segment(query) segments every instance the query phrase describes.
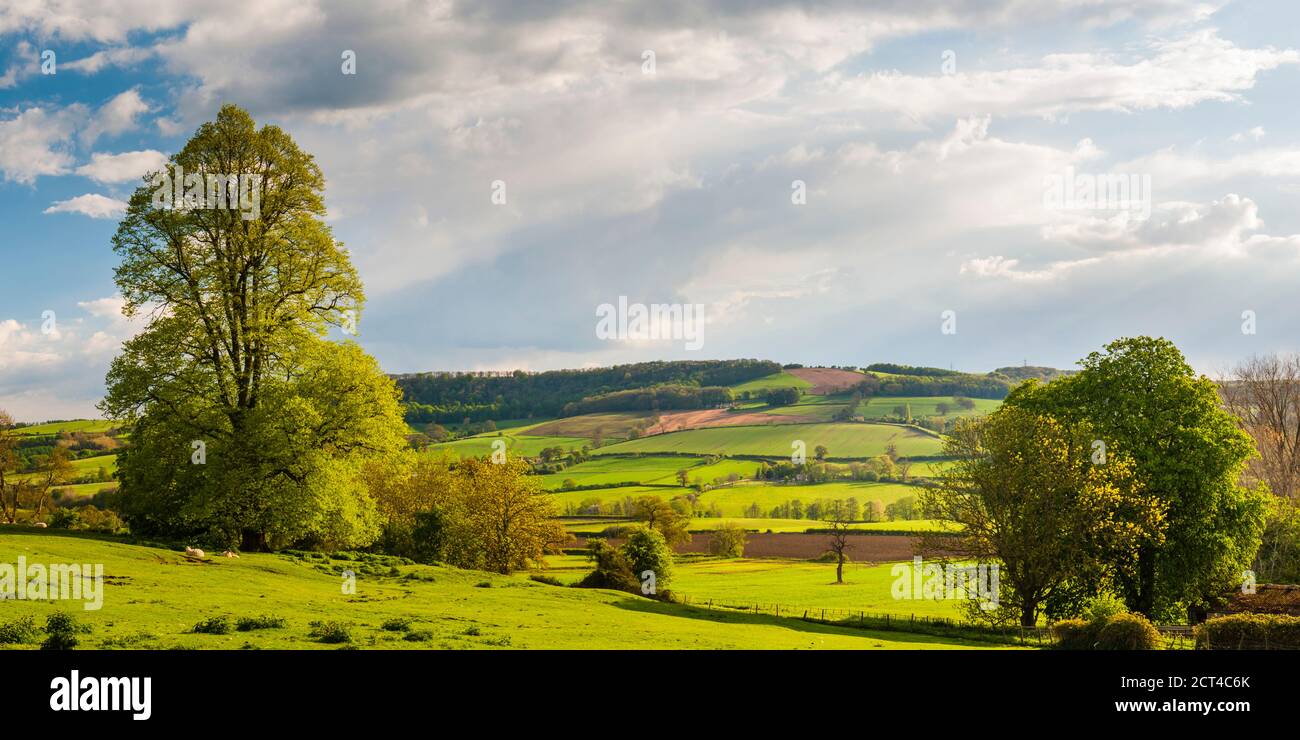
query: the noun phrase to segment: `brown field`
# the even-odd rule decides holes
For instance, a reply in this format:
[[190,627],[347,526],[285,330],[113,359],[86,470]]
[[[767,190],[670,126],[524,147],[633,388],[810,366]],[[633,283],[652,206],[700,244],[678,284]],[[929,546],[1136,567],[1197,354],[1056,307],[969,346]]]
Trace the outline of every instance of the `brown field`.
[[626,439],[631,429],[649,416],[649,412],[606,412],[558,419],[529,428],[519,433],[536,436],[579,437],[593,438],[597,431],[606,439]]
[[699,428],[750,425],[786,424],[818,421],[817,417],[798,415],[778,415],[754,412],[732,412],[725,409],[660,412],[660,423],[649,428],[647,433],[651,435]]
[[864,376],[860,373],[844,370],[828,368],[794,368],[784,371],[813,384],[808,393],[815,395],[827,395],[837,392],[846,390],[864,380]]

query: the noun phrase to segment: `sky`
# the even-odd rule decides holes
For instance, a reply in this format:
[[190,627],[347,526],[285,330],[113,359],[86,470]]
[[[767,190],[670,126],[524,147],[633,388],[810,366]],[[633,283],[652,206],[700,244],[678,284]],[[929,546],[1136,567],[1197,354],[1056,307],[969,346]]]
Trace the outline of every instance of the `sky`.
[[[1174,340],[1197,369],[1213,376],[1252,354],[1296,351],[1300,273],[1300,7],[1291,2],[1033,0],[822,2],[338,2],[299,0],[162,4],[147,0],[0,0],[0,406],[22,421],[95,416],[109,362],[138,326],[121,317],[111,242],[125,199],[226,102],[285,129],[323,168],[329,226],[350,251],[368,292],[356,339],[390,372],[586,367],[656,359],[760,358],[811,365],[917,364],[980,371],[1022,363],[1066,367],[1115,338],[1149,333]],[[600,334],[599,306],[631,303],[699,306],[700,340]],[[1131,183],[1126,200],[1085,196],[1093,183]]]

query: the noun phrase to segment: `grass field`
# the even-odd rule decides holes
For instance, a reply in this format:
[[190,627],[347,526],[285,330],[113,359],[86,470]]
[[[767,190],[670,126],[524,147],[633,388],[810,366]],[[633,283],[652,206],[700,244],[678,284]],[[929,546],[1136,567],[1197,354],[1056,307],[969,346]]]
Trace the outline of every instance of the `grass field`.
[[831,457],[870,457],[884,453],[887,445],[892,442],[902,456],[935,455],[941,453],[941,442],[937,439],[906,427],[880,424],[845,423],[841,424],[816,424],[707,428],[652,436],[611,445],[595,451],[597,455],[618,452],[635,452],[642,453],[671,452],[701,454],[741,454],[789,457],[794,440],[803,440],[809,458],[819,444],[827,447]]
[[784,372],[780,372],[731,386],[734,395],[738,396],[745,391],[756,393],[775,388],[795,387],[803,391],[813,386],[807,381]]
[[55,434],[62,432],[77,432],[100,433],[106,432],[117,426],[116,422],[104,420],[69,420],[71,421],[56,422],[20,428],[15,431],[18,435],[29,436]]
[[[756,518],[726,516],[722,517],[695,517],[689,520],[687,531],[697,532],[714,530],[725,524],[734,524],[749,531],[760,533],[802,533],[812,529],[826,529],[828,522],[808,519]],[[941,527],[936,520],[856,522],[849,525],[850,529],[895,532],[914,532],[933,531]],[[588,519],[564,520],[567,530],[576,534],[592,534],[601,532],[611,526],[622,526],[636,524],[630,519],[605,518],[592,518]],[[644,491],[635,495],[642,495],[648,492]],[[658,493],[651,491],[651,495]]]
[[506,442],[507,455],[528,456],[538,456],[543,448],[558,446],[566,450],[578,449],[591,443],[588,439],[577,437],[553,437],[533,436],[504,432],[499,435],[495,434],[471,437],[433,445],[428,448],[429,454],[441,454],[446,453],[456,457],[479,457],[491,455],[494,450],[493,442],[499,439]]
[[518,431],[533,436],[580,437],[593,440],[598,434],[605,440],[626,439],[634,426],[651,416],[650,412],[611,412],[582,415],[553,420],[522,427]]
[[[859,405],[858,414],[868,418],[881,418],[895,415],[894,409],[899,406],[910,406],[911,415],[915,418],[940,415],[947,417],[968,416],[986,414],[996,410],[1003,401],[991,399],[970,399],[975,404],[973,409],[961,409],[952,397],[928,396],[926,397],[875,397],[867,400]],[[949,407],[945,414],[939,414],[937,407],[941,402]]]
[[771,407],[763,407],[762,413],[779,416],[800,416],[809,417],[818,421],[829,422],[837,412],[847,407],[845,403],[802,403],[787,406]]
[[921,492],[919,488],[902,484],[861,482],[832,482],[812,485],[788,485],[742,484],[711,489],[702,494],[701,501],[706,506],[711,503],[717,503],[725,516],[742,516],[749,505],[756,502],[762,512],[767,513],[774,507],[788,501],[799,500],[805,505],[818,500],[844,500],[855,498],[863,505],[870,501],[879,501],[883,504],[892,503],[903,497],[916,496]]
[[[846,563],[844,584],[835,584],[835,564],[775,559],[721,559],[710,557],[681,558],[675,565],[670,586],[674,592],[690,597],[692,603],[712,601],[719,605],[741,606],[759,603],[811,609],[845,609],[877,614],[955,618],[960,616],[954,600],[895,599],[891,590],[896,577],[890,572],[895,564]],[[546,573],[565,583],[577,582],[591,568],[585,556],[550,556]]]
[[[764,615],[709,611],[610,591],[563,588],[532,582],[525,578],[423,565],[395,565],[400,575],[387,576],[388,568],[345,561],[311,562],[273,554],[247,554],[236,560],[187,561],[179,552],[60,532],[0,527],[0,552],[7,563],[23,555],[29,563],[101,563],[109,584],[104,587],[102,610],[84,611],[79,602],[11,601],[0,614],[0,622],[31,614],[40,622],[53,611],[70,611],[92,631],[79,637],[84,648],[283,649],[338,648],[309,637],[312,620],[335,621],[347,626],[353,646],[365,648],[498,649],[502,648],[581,649],[872,649],[992,647],[975,642],[893,632],[862,631]],[[284,619],[283,627],[244,632],[233,629],[235,619],[264,615]],[[194,634],[192,629],[197,622],[224,615],[233,623],[229,634]],[[383,630],[385,620],[407,619],[420,641],[403,640],[407,632]],[[337,570],[359,570],[355,594],[344,594]]]

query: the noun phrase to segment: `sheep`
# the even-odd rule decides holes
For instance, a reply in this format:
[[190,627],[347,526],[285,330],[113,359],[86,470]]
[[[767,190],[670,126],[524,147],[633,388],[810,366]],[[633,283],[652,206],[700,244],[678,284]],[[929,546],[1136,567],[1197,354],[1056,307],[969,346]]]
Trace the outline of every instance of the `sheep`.
[[204,551],[200,549],[186,546],[185,553],[188,556],[200,559],[205,559],[206,555]]
[[36,522],[32,525],[35,527],[41,528],[45,528],[48,526],[46,522]]
[[223,551],[223,556],[227,558],[239,558],[240,556],[236,553],[230,550]]

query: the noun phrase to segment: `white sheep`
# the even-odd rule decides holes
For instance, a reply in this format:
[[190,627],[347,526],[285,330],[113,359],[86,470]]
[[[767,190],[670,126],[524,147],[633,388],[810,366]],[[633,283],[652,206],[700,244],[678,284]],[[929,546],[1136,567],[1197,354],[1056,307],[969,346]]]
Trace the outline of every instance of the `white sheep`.
[[193,557],[200,559],[206,558],[206,554],[203,550],[196,548],[188,547],[188,545],[185,549],[185,555]]
[[223,551],[223,556],[227,558],[239,558],[240,556],[236,553],[230,550]]
[[48,526],[46,522],[36,522],[32,525],[35,527],[41,528],[45,528]]

